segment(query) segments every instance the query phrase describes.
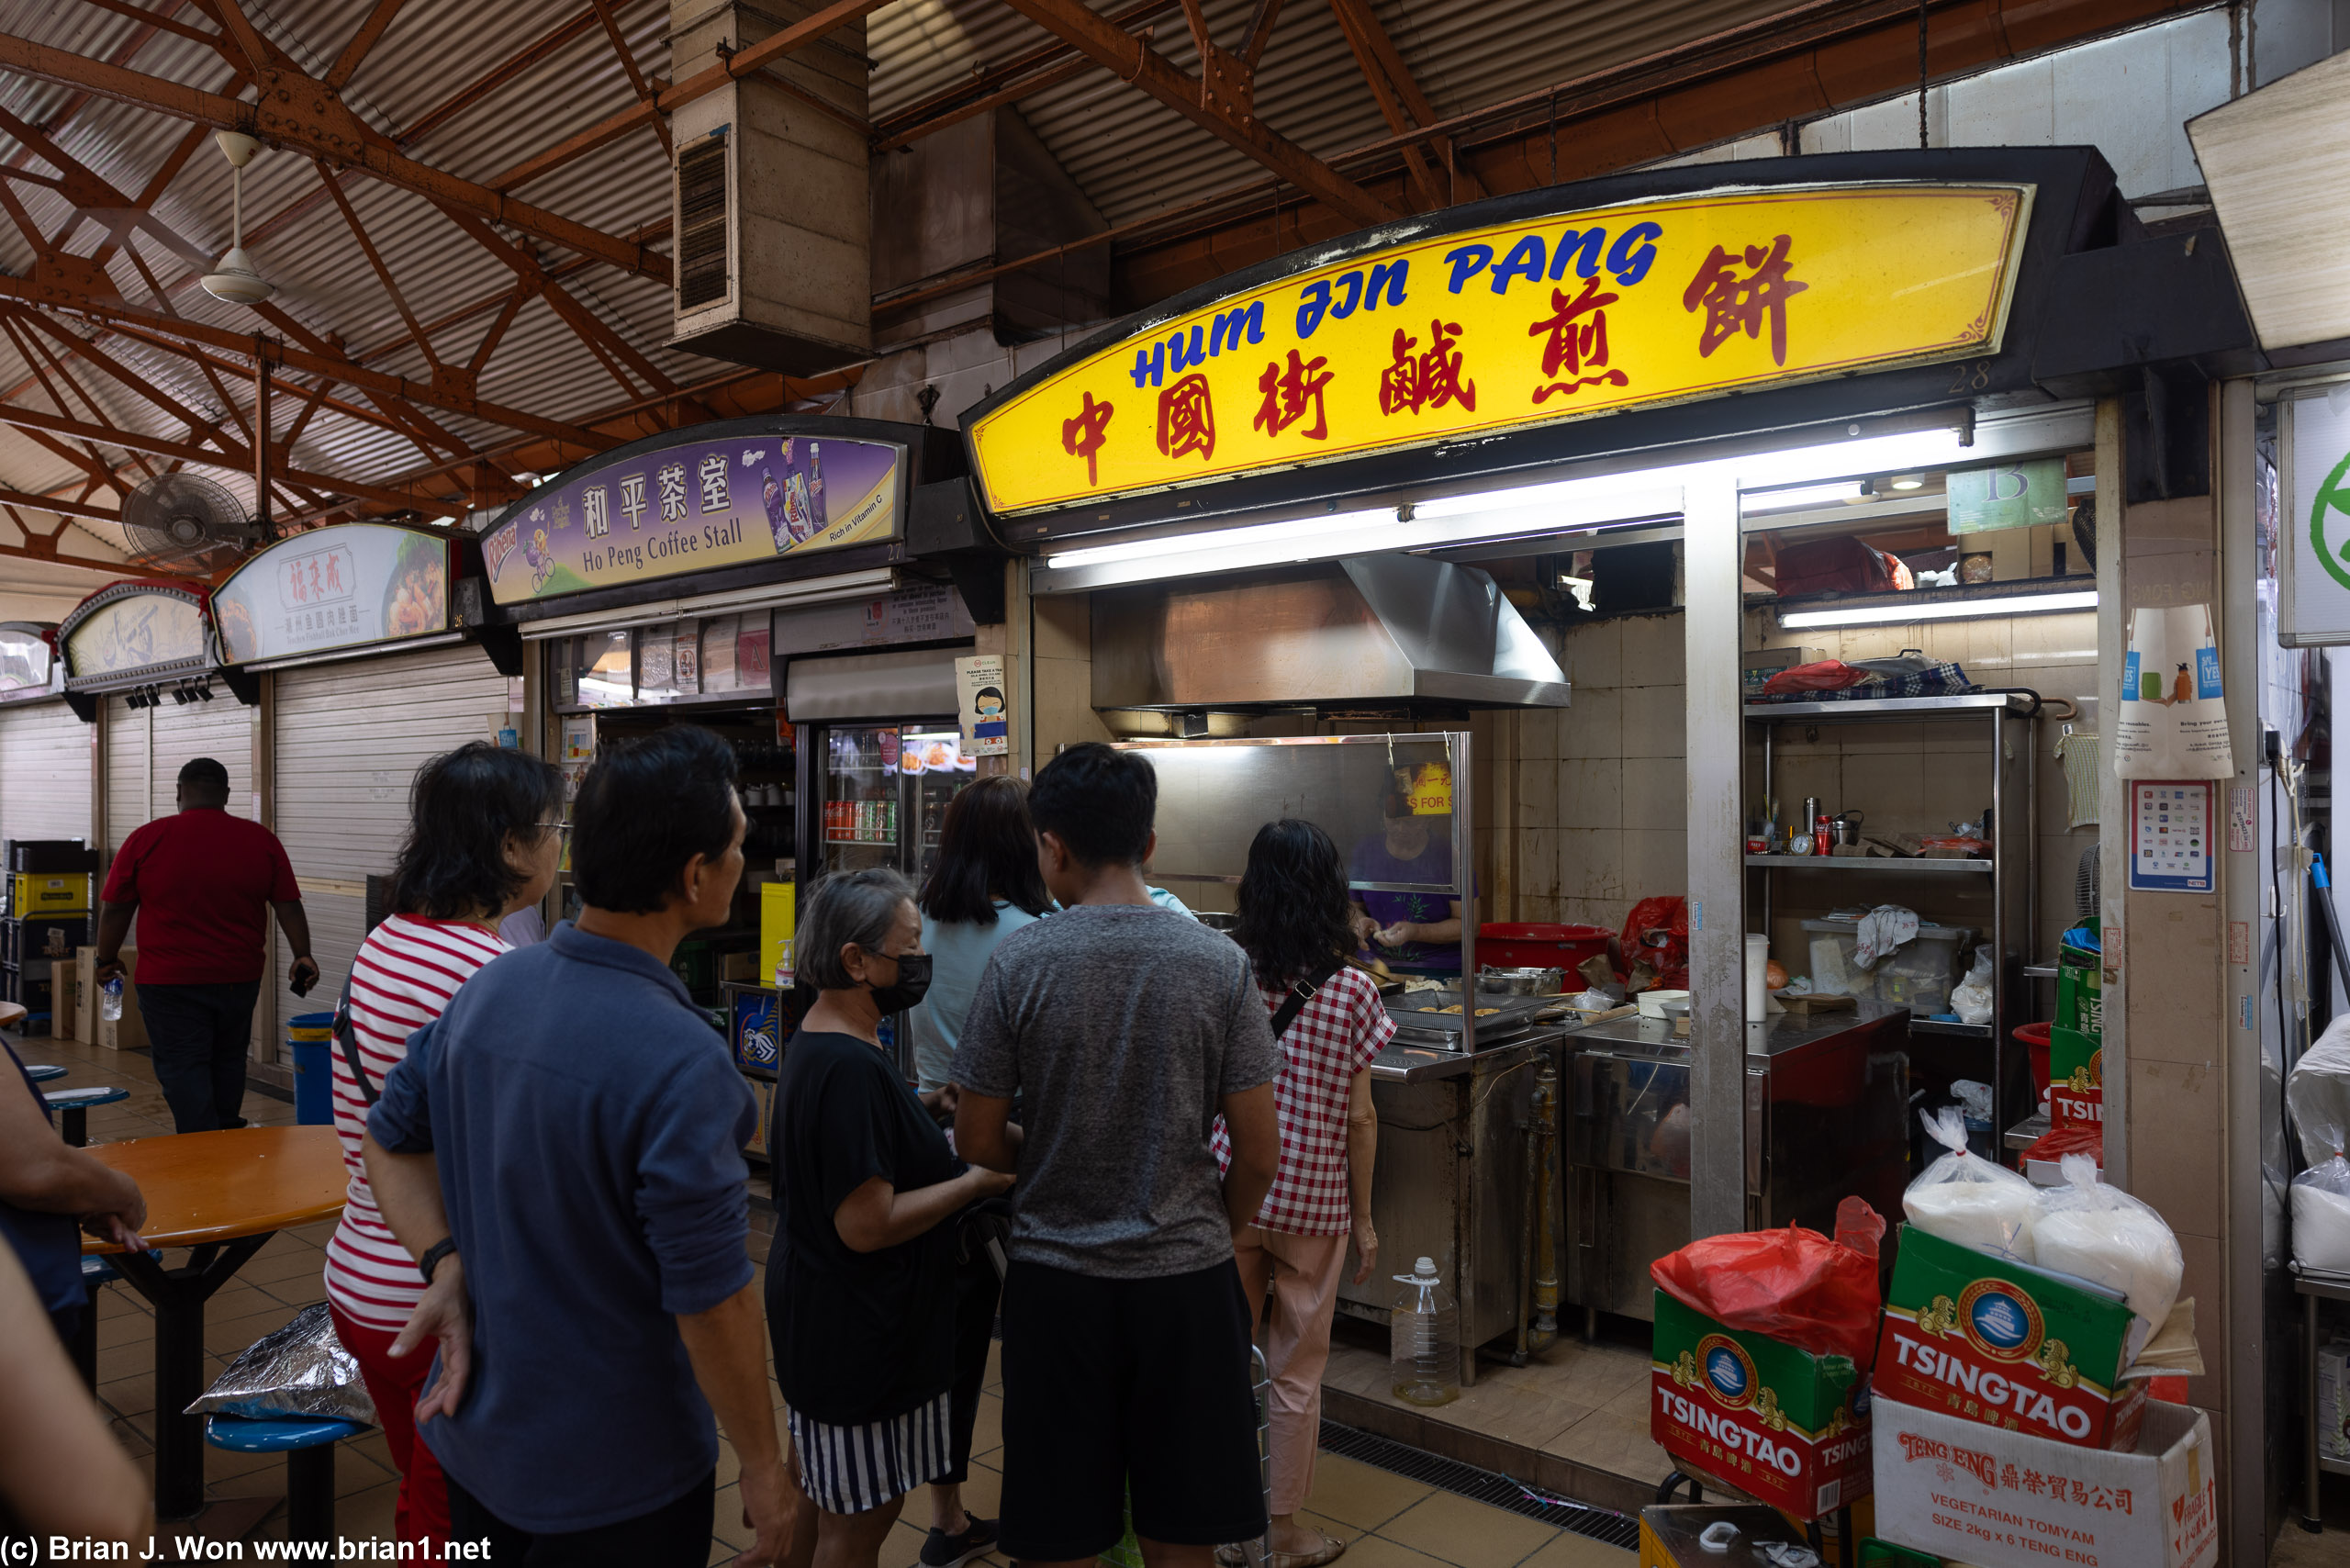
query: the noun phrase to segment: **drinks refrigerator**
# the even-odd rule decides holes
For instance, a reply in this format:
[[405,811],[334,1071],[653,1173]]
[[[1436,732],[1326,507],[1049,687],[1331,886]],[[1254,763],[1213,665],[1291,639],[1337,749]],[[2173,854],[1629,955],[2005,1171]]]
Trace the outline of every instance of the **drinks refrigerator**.
[[[964,753],[958,721],[952,717],[875,722],[804,724],[797,726],[800,812],[798,866],[801,899],[822,875],[877,868],[901,870],[918,889],[935,858],[947,802],[976,778],[976,760]],[[883,1020],[884,1043],[911,1082],[915,1077],[912,1051],[903,1015]]]

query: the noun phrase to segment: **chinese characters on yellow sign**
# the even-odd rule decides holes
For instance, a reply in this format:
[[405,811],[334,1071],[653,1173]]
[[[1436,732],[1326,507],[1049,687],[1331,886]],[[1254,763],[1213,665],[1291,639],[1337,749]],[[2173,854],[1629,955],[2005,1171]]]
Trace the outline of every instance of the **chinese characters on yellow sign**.
[[1011,512],[1736,390],[1997,352],[2031,205],[2029,185],[1882,185],[1740,191],[1616,207],[1406,243],[1264,286],[1149,330],[1044,378],[973,421],[971,437],[988,504]]

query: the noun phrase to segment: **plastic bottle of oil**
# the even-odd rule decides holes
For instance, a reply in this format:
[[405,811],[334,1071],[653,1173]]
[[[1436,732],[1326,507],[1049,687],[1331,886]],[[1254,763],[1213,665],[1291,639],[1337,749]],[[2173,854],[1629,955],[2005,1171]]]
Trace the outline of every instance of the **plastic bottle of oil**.
[[1457,1303],[1441,1283],[1431,1258],[1417,1258],[1413,1274],[1393,1276],[1402,1286],[1391,1315],[1391,1382],[1394,1396],[1407,1404],[1430,1407],[1443,1406],[1460,1397],[1460,1353]]

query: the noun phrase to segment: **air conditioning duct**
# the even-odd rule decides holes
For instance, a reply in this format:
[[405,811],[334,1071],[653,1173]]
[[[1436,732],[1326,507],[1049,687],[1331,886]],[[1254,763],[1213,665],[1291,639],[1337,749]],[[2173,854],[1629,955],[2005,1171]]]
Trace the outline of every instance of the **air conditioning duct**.
[[878,350],[987,325],[1001,343],[1024,342],[1072,326],[1102,321],[1111,317],[1110,246],[1092,244],[1018,272],[979,277],[960,289],[951,286],[960,274],[986,272],[996,261],[1042,252],[1103,231],[1108,223],[1015,109],[1001,106],[875,156],[873,166],[875,342]]
[[[867,357],[871,342],[871,286],[865,27],[860,19],[680,107],[671,119],[676,269],[672,346],[711,357],[798,375],[812,375]],[[671,0],[673,80],[685,80],[812,14],[819,6],[792,0],[766,0],[759,6]]]

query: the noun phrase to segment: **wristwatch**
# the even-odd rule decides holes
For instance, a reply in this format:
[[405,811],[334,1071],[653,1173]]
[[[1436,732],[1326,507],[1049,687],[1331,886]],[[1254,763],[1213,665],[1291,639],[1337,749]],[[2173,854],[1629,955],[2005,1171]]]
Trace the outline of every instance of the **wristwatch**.
[[418,1260],[418,1270],[428,1285],[432,1282],[435,1271],[442,1260],[457,1251],[453,1237],[447,1237],[429,1247]]

